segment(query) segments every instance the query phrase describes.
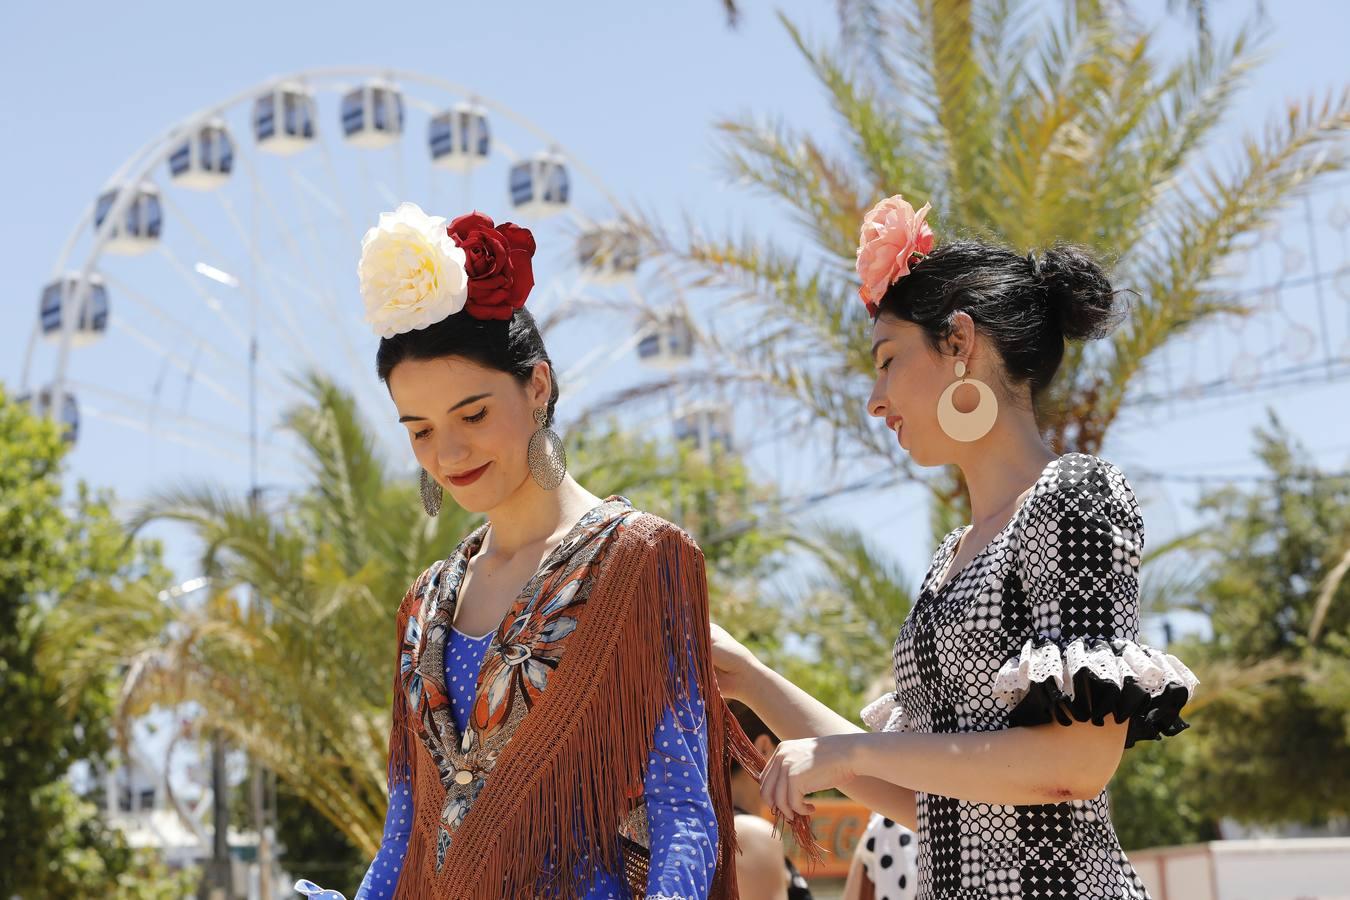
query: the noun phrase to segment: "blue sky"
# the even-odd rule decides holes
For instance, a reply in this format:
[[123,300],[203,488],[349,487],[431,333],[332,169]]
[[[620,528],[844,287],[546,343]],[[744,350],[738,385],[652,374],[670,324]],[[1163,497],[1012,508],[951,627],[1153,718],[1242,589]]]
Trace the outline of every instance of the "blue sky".
[[[703,223],[785,233],[775,208],[724,186],[715,169],[712,124],[717,117],[748,111],[784,117],[802,127],[828,132],[832,123],[823,99],[773,14],[779,8],[821,40],[834,36],[833,2],[794,0],[773,5],[747,0],[741,26],[729,31],[715,0],[667,4],[617,2],[408,5],[241,2],[211,6],[165,3],[6,4],[0,12],[0,68],[6,123],[0,159],[8,181],[1,230],[0,381],[16,384],[40,289],[81,212],[117,167],[141,145],[180,119],[274,75],[322,66],[389,66],[462,83],[529,118],[598,172],[604,187],[622,199],[674,219],[685,212]],[[1253,473],[1250,434],[1272,402],[1328,468],[1343,467],[1350,452],[1350,422],[1327,411],[1347,406],[1345,382],[1218,404],[1180,405],[1149,419],[1126,417],[1106,453],[1126,469],[1180,474]],[[1223,130],[1230,137],[1263,125],[1284,101],[1343,82],[1346,21],[1342,5],[1326,0],[1292,0],[1278,4],[1270,55]],[[199,475],[242,486],[243,470],[230,458],[158,442],[106,421],[90,421],[71,462],[74,472],[133,501],[171,478]],[[176,371],[148,366],[144,347],[116,333],[87,356],[82,381],[146,399],[158,377],[160,407],[213,419],[219,414],[243,428],[239,415],[221,411],[200,381],[189,386]],[[814,511],[854,521],[882,539],[917,579],[931,549],[921,494],[901,488],[882,498],[851,498]],[[1192,485],[1140,480],[1154,540],[1191,523]],[[1344,232],[1332,233],[1322,222],[1347,193],[1343,179],[1335,194],[1318,198],[1316,235],[1323,270],[1347,263]],[[1224,343],[1179,347],[1168,360],[1179,381],[1200,355],[1218,358],[1249,337],[1231,334]],[[313,264],[332,267],[316,277],[354,301],[353,261],[339,251]],[[178,296],[183,317],[237,354],[220,323],[191,296]],[[1340,341],[1350,306],[1328,283],[1323,301]],[[435,195],[411,168],[385,180],[416,198]],[[213,238],[223,227],[207,204],[181,203]],[[359,167],[338,161],[337,191],[362,192]],[[1294,321],[1312,321],[1309,291],[1285,293]],[[323,206],[297,190],[289,216],[320,216]],[[114,291],[114,314],[141,331],[152,330]],[[1281,256],[1256,260],[1248,277],[1275,278]],[[296,163],[303,182],[330,184],[313,160]],[[473,188],[472,202],[489,210],[506,202],[488,188]],[[281,368],[289,360],[279,337],[264,348]],[[248,315],[241,299],[220,292],[240,322]],[[365,194],[350,206],[368,214],[382,198]],[[565,362],[587,349],[577,344],[554,349]],[[738,422],[738,436],[752,441],[757,422]],[[769,476],[787,451],[760,460]],[[1286,231],[1297,247],[1302,208]],[[1234,5],[1214,4],[1219,29]],[[1174,19],[1162,27],[1173,37],[1184,27]],[[186,568],[187,551],[180,545],[172,557]],[[356,347],[364,365],[374,342]],[[222,253],[238,272],[246,263]],[[184,230],[170,215],[166,228]],[[202,357],[181,346],[184,359]]]

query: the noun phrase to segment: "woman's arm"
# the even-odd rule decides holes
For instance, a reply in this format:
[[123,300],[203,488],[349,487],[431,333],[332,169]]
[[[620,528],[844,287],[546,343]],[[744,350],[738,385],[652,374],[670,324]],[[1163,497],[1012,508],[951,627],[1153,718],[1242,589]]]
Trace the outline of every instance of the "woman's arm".
[[418,577],[406,593],[396,616],[396,652],[393,685],[393,712],[390,731],[387,783],[389,802],[380,848],[367,871],[356,896],[356,900],[385,900],[393,897],[407,852],[415,813],[412,792],[416,762],[416,755],[408,728],[410,716],[408,685],[404,683],[403,672],[412,670],[411,662],[419,631],[416,627],[422,591],[432,569]]
[[380,849],[369,867],[356,896],[356,900],[386,900],[393,897],[406,853],[412,826],[414,810],[410,780],[391,781],[389,788],[390,799]]
[[859,847],[855,851],[850,866],[842,896],[842,900],[861,900],[866,896],[875,895],[866,873]]
[[[719,684],[724,695],[738,699],[750,706],[781,740],[832,735],[859,735],[863,731],[778,673],[763,665],[754,655],[715,623],[712,628],[713,657]],[[839,788],[858,803],[913,828],[916,816],[916,800],[912,789],[881,779],[857,775]],[[789,807],[777,807],[786,813]]]
[[789,877],[783,844],[775,834],[773,825],[753,814],[739,814],[734,817],[738,849],[735,861],[739,900],[786,900],[789,884]]
[[[1123,752],[1127,725],[1110,722],[1099,726],[1091,723],[1053,724],[996,731],[949,734],[867,733],[840,734],[782,743],[766,769],[761,791],[766,802],[788,813],[809,814],[812,808],[805,795],[834,786],[852,795],[854,781],[880,781],[909,789],[974,802],[1015,805],[1047,804],[1094,798],[1102,791],[1114,773]],[[878,811],[907,825],[914,819]]]
[[708,736],[705,707],[695,682],[689,681],[691,694],[667,709],[653,736],[653,748],[643,783],[651,842],[647,895],[660,897],[707,898],[717,862],[718,824],[709,793],[706,757]]
[[770,806],[792,814],[810,813],[804,795],[834,786],[863,805],[912,828],[917,828],[915,790],[979,802],[1017,804],[1055,803],[1096,796],[1112,776],[1123,752],[1126,725],[1078,723],[1069,727],[1056,724],[1003,731],[948,735],[876,734],[865,732],[759,661],[720,627],[713,626],[714,656],[722,689],[746,703],[784,740],[768,765],[761,794]]

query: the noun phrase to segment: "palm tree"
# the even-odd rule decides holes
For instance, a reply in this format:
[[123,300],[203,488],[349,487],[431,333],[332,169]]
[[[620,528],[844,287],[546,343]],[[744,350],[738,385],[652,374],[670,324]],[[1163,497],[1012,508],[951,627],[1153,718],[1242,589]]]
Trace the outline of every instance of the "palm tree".
[[[938,234],[979,236],[1025,250],[1063,240],[1087,246],[1109,261],[1113,283],[1137,294],[1126,320],[1109,341],[1072,349],[1040,409],[1048,439],[1060,450],[1098,451],[1143,365],[1171,339],[1220,315],[1242,315],[1247,310],[1216,277],[1222,260],[1251,246],[1277,209],[1345,165],[1344,137],[1350,126],[1350,90],[1287,106],[1268,128],[1245,139],[1236,155],[1219,153],[1214,131],[1257,63],[1263,29],[1248,23],[1229,39],[1203,38],[1179,63],[1161,63],[1157,36],[1134,22],[1120,3],[1071,0],[1046,28],[1034,4],[1020,0],[877,0],[841,4],[846,30],[868,39],[839,48],[812,46],[786,18],[788,33],[823,88],[837,116],[837,133],[821,136],[783,121],[744,116],[719,123],[722,163],[731,180],[773,200],[800,229],[803,246],[768,237],[714,233],[694,226],[677,235],[651,221],[640,222],[655,254],[689,283],[730,293],[739,303],[736,329],[702,335],[709,362],[704,371],[680,379],[720,390],[733,383],[777,401],[798,436],[814,428],[835,443],[836,458],[863,456],[913,473],[861,409],[873,375],[861,335],[866,325],[853,268],[859,221],[873,201],[896,192],[933,203]],[[939,501],[935,530],[945,532],[965,505],[963,485],[947,476],[929,480]]]
[[827,524],[812,528],[800,542],[818,566],[799,591],[789,593],[782,605],[792,613],[789,623],[806,649],[773,647],[768,654],[771,665],[845,717],[855,718],[864,703],[895,687],[888,666],[896,631],[907,615],[913,601],[906,574],[871,541],[856,529]]
[[320,376],[310,375],[302,384],[312,400],[288,414],[288,429],[299,438],[314,477],[309,488],[278,511],[270,511],[207,485],[166,491],[150,501],[137,522],[172,521],[188,526],[202,546],[201,566],[208,584],[205,596],[147,589],[115,592],[94,584],[63,602],[71,628],[94,627],[65,667],[73,679],[114,661],[124,672],[120,711],[124,724],[157,706],[194,705],[202,732],[219,731],[331,822],[363,853],[373,854],[379,842],[386,803],[384,782],[397,607],[408,585],[429,560],[445,555],[475,519],[449,502],[436,520],[423,515],[412,477],[396,477],[376,453],[351,396]]

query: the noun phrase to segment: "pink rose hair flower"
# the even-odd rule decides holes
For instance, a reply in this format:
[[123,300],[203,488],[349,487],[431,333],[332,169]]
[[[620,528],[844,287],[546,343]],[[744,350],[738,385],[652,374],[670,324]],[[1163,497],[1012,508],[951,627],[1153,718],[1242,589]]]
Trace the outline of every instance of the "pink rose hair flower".
[[871,316],[876,317],[879,302],[889,287],[908,273],[916,255],[921,258],[932,250],[935,237],[925,219],[931,207],[927,204],[917,211],[898,194],[878,202],[864,217],[857,254],[857,271],[861,280],[860,295]]

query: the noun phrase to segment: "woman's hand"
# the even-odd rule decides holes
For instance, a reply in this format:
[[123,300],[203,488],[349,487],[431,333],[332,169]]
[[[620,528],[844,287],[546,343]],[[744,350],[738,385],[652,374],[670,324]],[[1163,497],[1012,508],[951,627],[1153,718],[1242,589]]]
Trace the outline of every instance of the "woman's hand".
[[712,643],[712,659],[720,690],[725,697],[742,700],[746,697],[748,685],[759,662],[753,653],[734,638],[724,629],[714,623],[710,623]]
[[805,799],[806,795],[830,788],[844,787],[855,778],[855,756],[859,740],[868,737],[863,734],[837,734],[813,738],[785,741],[778,746],[766,766],[761,782],[761,797],[774,810],[792,818],[813,813],[815,807]]
[[314,900],[347,900],[340,892],[333,890],[327,890],[306,879],[299,879],[294,886],[295,891]]

